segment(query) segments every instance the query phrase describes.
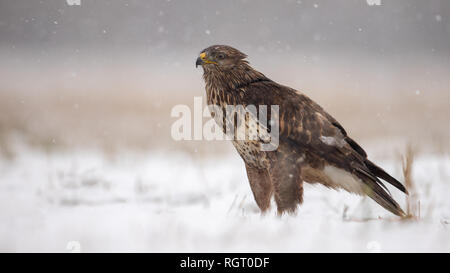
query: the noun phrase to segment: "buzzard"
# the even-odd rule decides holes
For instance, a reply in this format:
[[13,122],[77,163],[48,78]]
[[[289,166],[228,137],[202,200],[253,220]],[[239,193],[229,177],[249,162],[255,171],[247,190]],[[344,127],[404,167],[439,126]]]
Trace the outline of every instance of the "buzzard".
[[[406,216],[399,204],[394,200],[381,179],[407,194],[404,186],[381,168],[369,160],[364,149],[348,136],[343,126],[320,106],[300,91],[276,83],[251,67],[246,59],[247,55],[232,47],[224,45],[213,45],[201,51],[195,66],[202,66],[204,72],[203,76],[206,85],[207,103],[225,111],[228,105],[254,105],[258,107],[265,105],[277,105],[279,109],[277,118],[279,133],[278,148],[272,151],[261,149],[264,139],[248,139],[240,140],[232,139],[233,144],[245,163],[247,174],[256,203],[263,213],[269,208],[273,195],[279,214],[295,212],[303,199],[303,182],[312,183],[319,183],[331,189],[342,189],[352,193],[368,196],[384,208],[398,216]],[[230,117],[214,117],[219,127],[225,130],[226,123],[238,119],[234,116]],[[248,127],[248,118],[243,118],[241,123]]]

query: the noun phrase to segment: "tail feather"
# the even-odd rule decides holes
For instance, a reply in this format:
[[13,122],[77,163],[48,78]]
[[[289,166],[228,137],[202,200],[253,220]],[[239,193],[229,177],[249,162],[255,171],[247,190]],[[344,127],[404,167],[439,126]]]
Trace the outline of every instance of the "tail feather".
[[380,190],[376,189],[378,190],[369,189],[366,193],[369,197],[386,209],[396,215],[402,217],[406,215],[397,202],[385,191],[380,187],[378,185],[379,189]]
[[397,180],[390,175],[381,168],[370,161],[371,160],[365,159],[365,164],[372,173],[378,177],[384,180],[403,192],[407,194],[408,194],[408,192],[406,188]]
[[[354,151],[362,157],[365,165],[369,169],[372,174],[384,180],[403,192],[407,194],[408,194],[407,189],[397,180],[386,172],[381,168],[372,162],[368,159],[367,158],[367,154],[361,146],[352,139],[346,135],[345,130],[344,131],[346,137],[345,139],[348,144],[352,147]],[[342,126],[340,127],[342,131],[343,130]]]
[[406,215],[405,213],[401,208],[399,204],[391,197],[387,190],[383,189],[384,186],[383,183],[376,178],[374,179],[366,174],[367,173],[358,171],[359,176],[366,186],[364,192],[372,199],[384,208],[396,215],[401,217]]
[[388,192],[381,187],[382,183],[378,179],[376,180],[371,179],[364,175],[360,177],[366,186],[364,189],[364,191],[367,195],[384,208],[396,215],[401,217],[406,215],[400,206],[391,196]]

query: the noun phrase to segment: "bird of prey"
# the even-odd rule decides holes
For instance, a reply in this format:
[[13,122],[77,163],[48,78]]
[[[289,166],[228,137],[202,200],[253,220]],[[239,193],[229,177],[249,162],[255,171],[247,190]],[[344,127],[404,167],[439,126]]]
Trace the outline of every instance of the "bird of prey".
[[[246,59],[247,55],[232,47],[224,45],[213,45],[201,51],[196,61],[196,66],[202,65],[208,104],[216,106],[224,111],[228,105],[253,105],[257,107],[263,105],[278,105],[279,142],[277,149],[270,151],[261,150],[262,139],[248,139],[240,140],[232,139],[233,144],[245,163],[247,174],[255,201],[263,214],[270,206],[272,197],[274,197],[278,214],[294,213],[303,200],[303,182],[318,183],[335,190],[343,189],[351,193],[368,196],[384,208],[398,216],[405,216],[404,212],[388,191],[381,179],[407,194],[405,187],[398,181],[370,160],[363,148],[348,136],[343,126],[320,106],[300,91],[276,83],[251,67]],[[218,125],[225,130],[225,124],[231,120],[224,118],[214,118]]]

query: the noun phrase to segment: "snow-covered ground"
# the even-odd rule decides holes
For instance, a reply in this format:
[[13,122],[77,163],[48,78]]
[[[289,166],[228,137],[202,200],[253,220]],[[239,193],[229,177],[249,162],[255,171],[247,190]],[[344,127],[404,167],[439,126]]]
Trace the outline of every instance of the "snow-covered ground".
[[[46,153],[25,147],[19,147],[13,160],[0,157],[0,251],[62,252],[79,251],[85,252],[108,251],[183,252],[187,251],[276,252],[313,252],[343,251],[347,252],[450,251],[450,156],[422,156],[415,160],[413,174],[420,200],[421,220],[401,221],[369,200],[343,192],[335,192],[319,186],[305,186],[304,203],[295,216],[276,217],[275,210],[261,217],[251,194],[241,159],[235,154],[214,158],[198,157],[194,154],[165,154],[163,150],[139,154],[124,152],[110,157],[100,152],[76,150],[72,152]],[[379,163],[397,177],[402,178],[400,162],[386,160]],[[404,196],[392,189],[393,196],[404,206]],[[369,217],[373,220],[358,221]]]

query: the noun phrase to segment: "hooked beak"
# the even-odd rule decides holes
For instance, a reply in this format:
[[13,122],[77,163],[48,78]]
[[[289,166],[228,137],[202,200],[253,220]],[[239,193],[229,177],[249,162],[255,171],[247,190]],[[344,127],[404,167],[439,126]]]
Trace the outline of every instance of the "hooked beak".
[[200,65],[203,65],[204,63],[204,61],[200,58],[202,57],[198,57],[195,64],[196,68]]
[[196,61],[196,67],[200,66],[198,65],[211,64],[216,64],[218,63],[207,59],[206,57],[206,53],[205,52],[201,52],[199,56]]

